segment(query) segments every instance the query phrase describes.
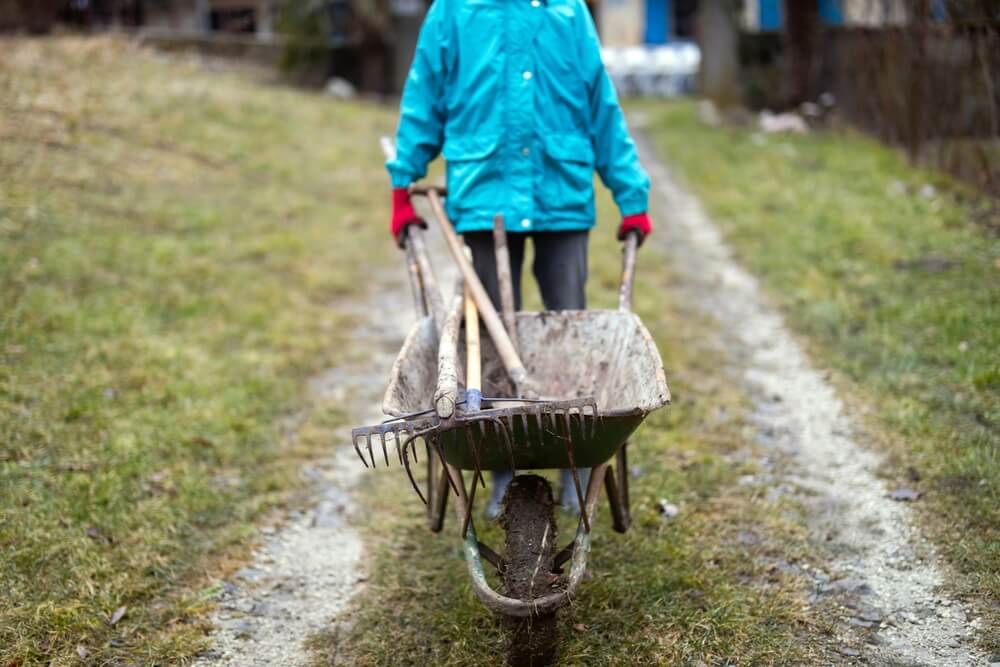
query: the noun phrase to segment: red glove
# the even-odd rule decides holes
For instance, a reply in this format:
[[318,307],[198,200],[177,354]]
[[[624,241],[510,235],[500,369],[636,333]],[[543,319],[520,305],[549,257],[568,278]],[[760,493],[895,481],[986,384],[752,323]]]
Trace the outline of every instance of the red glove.
[[647,235],[652,232],[652,226],[647,214],[645,212],[637,214],[624,216],[617,235],[618,240],[624,241],[628,233],[633,230],[639,232],[639,244],[641,245]]
[[411,224],[416,224],[424,228],[427,228],[426,222],[415,213],[408,190],[404,188],[395,188],[392,192],[392,205],[391,232],[399,246],[403,248],[403,242],[405,238],[405,228]]

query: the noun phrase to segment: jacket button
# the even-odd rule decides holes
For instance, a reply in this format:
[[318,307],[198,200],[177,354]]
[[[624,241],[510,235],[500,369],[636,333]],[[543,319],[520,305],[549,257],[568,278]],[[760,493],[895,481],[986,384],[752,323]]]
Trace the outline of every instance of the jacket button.
[[523,79],[525,80],[529,80],[533,77],[532,72],[528,71],[524,71],[522,75]]
[[526,218],[521,220],[521,226],[524,228],[530,228],[531,226],[531,220]]
[[528,156],[530,155],[530,148],[526,147],[525,146],[522,150],[522,155],[527,157]]

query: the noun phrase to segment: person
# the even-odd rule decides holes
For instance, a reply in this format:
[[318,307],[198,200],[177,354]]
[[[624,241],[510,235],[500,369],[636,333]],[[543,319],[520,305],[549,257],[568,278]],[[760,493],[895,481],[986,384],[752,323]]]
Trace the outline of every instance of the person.
[[[391,232],[402,247],[408,225],[426,225],[414,210],[407,187],[426,175],[428,164],[442,153],[447,165],[446,213],[471,250],[476,271],[495,304],[500,303],[492,238],[493,218],[503,214],[507,231],[516,306],[520,307],[521,272],[527,238],[531,238],[535,253],[533,271],[547,310],[586,309],[587,250],[588,232],[595,225],[594,169],[611,192],[621,214],[618,239],[634,230],[641,241],[652,231],[647,212],[649,180],[639,161],[614,89],[602,62],[597,30],[584,0],[434,0],[424,21],[402,96],[396,139],[396,155],[386,163],[392,186]],[[494,471],[487,517],[497,517],[511,473]],[[561,501],[565,509],[580,511],[570,471],[561,472]]]

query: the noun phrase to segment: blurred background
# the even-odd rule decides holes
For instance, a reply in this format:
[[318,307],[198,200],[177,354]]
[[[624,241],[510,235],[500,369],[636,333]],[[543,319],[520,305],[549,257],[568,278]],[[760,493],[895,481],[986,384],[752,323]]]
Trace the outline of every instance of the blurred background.
[[[363,478],[355,519],[343,469],[328,463],[352,426],[370,422],[409,315],[404,263],[386,229],[390,199],[379,139],[395,128],[398,98],[429,3],[424,0],[0,0],[0,665],[182,665],[214,646],[213,632],[254,651],[268,638],[278,650],[306,650],[267,623],[308,635],[319,664],[397,664],[406,655],[423,664],[494,664],[504,639],[458,575],[455,546],[425,534],[421,507],[396,470]],[[1000,232],[1000,0],[591,0],[604,58],[654,179],[655,242],[645,244],[634,305],[662,351],[677,403],[638,434],[632,466],[636,527],[594,550],[601,571],[564,621],[565,664],[842,664],[875,651],[900,628],[938,629],[946,595],[935,587],[933,605],[900,605],[905,614],[855,618],[831,580],[864,583],[853,562],[841,569],[840,526],[798,518],[799,509],[828,499],[812,486],[785,470],[786,435],[767,420],[799,403],[759,392],[733,335],[706,310],[733,302],[725,274],[704,274],[679,261],[709,218],[840,396],[874,450],[885,451],[886,503],[906,502],[953,570],[949,590],[982,609],[982,620],[960,617],[995,664],[1000,664]],[[265,540],[284,540],[285,524],[333,545],[283,553],[337,553],[357,521],[373,571],[351,586],[350,627],[290,623],[275,599],[296,599],[295,618],[326,609],[310,600],[338,600],[318,577],[271,579],[252,551]],[[620,264],[614,203],[600,188],[587,300],[599,308],[617,304]],[[893,567],[871,573],[872,590],[899,585]]]
[[[797,113],[796,117],[767,118],[771,126],[795,130],[804,123],[829,123],[831,113],[892,145],[903,147],[912,161],[939,167],[991,193],[1000,193],[998,134],[1000,127],[1000,0],[587,0],[602,37],[606,65],[621,95],[671,97],[699,91],[718,108]],[[425,0],[0,0],[0,30],[42,34],[57,31],[135,30],[145,41],[167,50],[190,49],[277,67],[300,84],[327,85],[332,95],[399,95],[427,4]]]

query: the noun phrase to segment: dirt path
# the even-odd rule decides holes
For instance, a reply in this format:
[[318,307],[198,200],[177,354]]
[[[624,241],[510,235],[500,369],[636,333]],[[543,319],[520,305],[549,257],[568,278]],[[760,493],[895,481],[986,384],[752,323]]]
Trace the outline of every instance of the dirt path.
[[[213,619],[217,627],[213,648],[194,664],[200,667],[301,666],[310,662],[306,641],[313,635],[328,629],[344,609],[364,578],[362,540],[350,521],[352,491],[364,471],[350,445],[350,432],[347,428],[330,445],[337,448],[335,457],[309,465],[302,470],[303,483],[312,484],[314,500],[308,510],[294,513],[289,521],[271,533],[255,554],[252,564],[239,571],[233,580],[224,584],[221,601]],[[383,418],[379,409],[386,378],[413,316],[409,293],[401,281],[377,287],[381,313],[401,313],[399,318],[374,318],[372,310],[357,307],[356,318],[360,324],[352,348],[370,352],[350,366],[327,370],[309,383],[309,410],[322,410],[332,405],[348,406],[354,425],[375,423]]]
[[[887,499],[885,484],[875,475],[881,457],[858,444],[841,400],[807,358],[778,315],[764,300],[753,277],[737,265],[697,200],[679,184],[639,134],[640,153],[654,183],[652,207],[661,226],[654,237],[686,280],[680,287],[686,300],[714,318],[750,393],[755,396],[757,439],[773,453],[767,475],[751,481],[768,487],[770,494],[790,494],[807,508],[814,546],[826,565],[820,570],[787,563],[815,583],[812,602],[836,601],[840,616],[832,646],[846,661],[855,658],[882,665],[987,665],[971,644],[977,621],[971,610],[942,593],[943,573],[934,549],[914,529],[910,508]],[[201,667],[309,664],[308,637],[331,627],[364,578],[362,541],[350,522],[351,492],[363,471],[348,445],[334,457],[303,470],[303,477],[315,486],[315,504],[269,535],[250,565],[227,584],[214,619],[218,628],[214,648],[195,663]],[[358,307],[358,347],[372,352],[349,367],[329,370],[310,384],[312,410],[332,402],[349,405],[356,424],[376,422],[381,416],[378,408],[387,373],[413,315],[401,270],[399,281],[377,290],[383,312],[404,313],[399,319],[375,320]]]
[[[752,418],[759,429],[757,439],[774,453],[770,476],[752,482],[768,485],[770,493],[789,493],[808,509],[811,538],[826,567],[802,573],[816,582],[812,602],[831,599],[839,603],[837,651],[846,658],[854,657],[878,664],[961,666],[987,664],[972,646],[972,634],[979,623],[973,612],[941,591],[942,568],[934,549],[914,528],[911,509],[888,499],[886,485],[875,474],[882,457],[859,445],[844,406],[820,372],[814,368],[775,310],[766,303],[753,277],[738,266],[696,198],[684,189],[639,135],[640,154],[654,184],[652,207],[661,226],[655,237],[685,280],[681,287],[687,300],[715,320],[757,408]],[[642,117],[632,118],[633,126],[642,127]]]

